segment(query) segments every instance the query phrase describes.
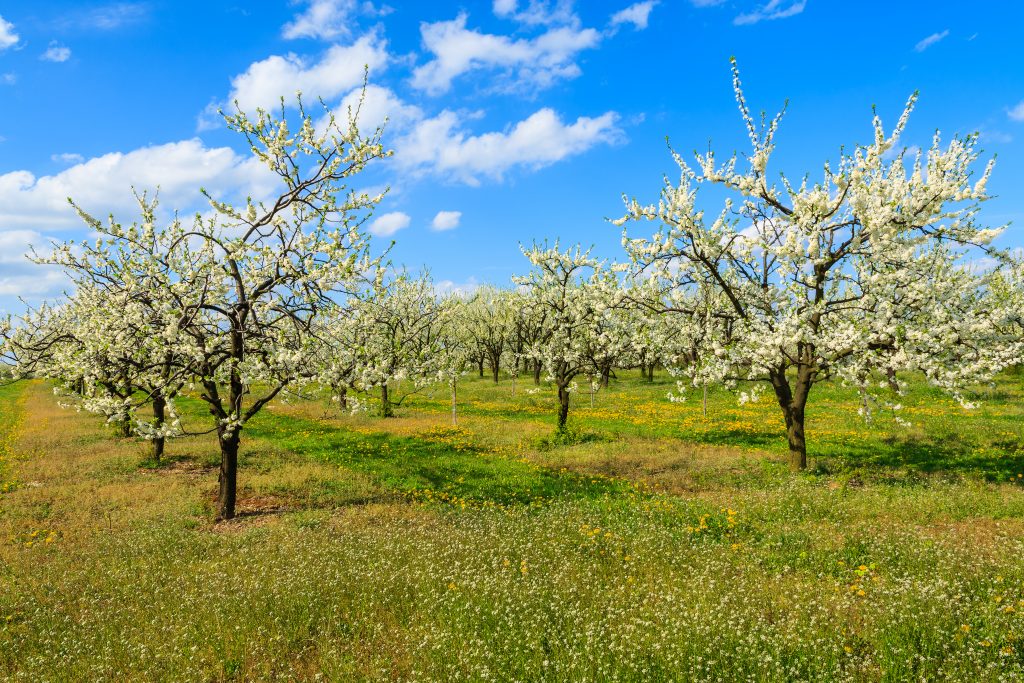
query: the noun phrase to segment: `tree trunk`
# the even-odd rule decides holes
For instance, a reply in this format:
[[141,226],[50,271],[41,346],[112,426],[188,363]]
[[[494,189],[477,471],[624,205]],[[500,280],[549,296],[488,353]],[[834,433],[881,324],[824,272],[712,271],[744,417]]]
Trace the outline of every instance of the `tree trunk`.
[[897,380],[896,371],[891,368],[887,368],[886,373],[889,389],[895,393],[898,393],[899,389],[899,384]]
[[794,471],[806,470],[807,466],[806,443],[804,429],[804,407],[792,407],[786,415],[787,435],[789,447],[789,459],[790,469]]
[[533,374],[534,380],[534,385],[540,385],[541,381],[541,376],[542,366],[540,360],[535,361]]
[[491,368],[493,377],[494,384],[499,384],[499,376],[500,368],[498,362],[492,362]]
[[703,387],[702,400],[702,413],[705,420],[707,419],[707,397],[708,391],[706,383]]
[[338,399],[340,411],[343,413],[347,411],[347,386],[342,385],[342,386],[337,387],[335,393]]
[[231,348],[233,360],[230,366],[229,385],[229,410],[227,414],[227,424],[219,424],[218,435],[221,451],[221,460],[219,476],[218,520],[229,520],[235,517],[237,483],[238,453],[241,434],[242,402],[245,389],[238,371],[238,366],[244,359],[244,347],[241,333],[234,332],[231,336]]
[[218,430],[218,434],[221,453],[221,459],[219,475],[218,520],[229,520],[235,517],[237,482],[238,452],[240,437],[237,425],[229,432],[223,427]]
[[[154,395],[153,404],[154,423],[156,427],[162,431],[165,421],[166,400],[162,394],[158,392]],[[153,440],[153,458],[158,464],[163,457],[165,446],[165,438],[161,435]]]
[[559,406],[558,421],[558,430],[564,430],[566,426],[569,410],[569,404],[570,394],[566,386],[559,384],[558,389]]
[[484,361],[483,357],[481,357],[478,362],[479,377],[482,378],[484,377]]
[[651,363],[648,367],[648,373],[647,378],[649,382],[654,382],[654,376],[655,364]]
[[389,418],[394,416],[393,406],[389,398],[388,387],[386,381],[381,387],[381,411],[380,413],[381,417]]
[[610,379],[611,369],[610,365],[603,368],[601,372],[601,378],[600,382],[602,388],[608,388]]
[[804,427],[805,421],[805,409],[811,384],[810,374],[802,368],[797,372],[796,391],[792,390],[784,372],[772,372],[771,381],[779,404],[785,419],[789,449],[789,461],[790,469],[794,471],[806,470],[807,464],[806,444]]

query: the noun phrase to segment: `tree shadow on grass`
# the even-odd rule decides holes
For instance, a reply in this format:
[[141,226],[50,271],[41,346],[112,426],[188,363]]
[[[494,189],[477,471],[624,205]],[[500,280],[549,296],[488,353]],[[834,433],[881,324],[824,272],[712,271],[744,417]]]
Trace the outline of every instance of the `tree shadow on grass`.
[[1017,443],[995,443],[981,450],[972,443],[957,439],[885,437],[878,443],[862,443],[845,445],[843,453],[827,455],[823,457],[838,469],[881,470],[890,474],[895,471],[902,471],[915,475],[935,475],[948,474],[972,477],[979,477],[988,481],[1004,481],[1017,480],[1024,471],[1024,454]]
[[748,430],[730,429],[715,429],[704,433],[694,433],[681,430],[676,433],[677,438],[688,441],[712,445],[751,448],[757,448],[771,451],[785,445],[785,437],[784,433],[780,435],[777,431],[770,431],[752,433]]
[[[920,437],[894,436],[836,444],[816,442],[812,431],[808,440],[809,454],[819,466],[813,471],[824,476],[850,472],[892,480],[918,479],[941,474],[981,478],[988,481],[1007,481],[1024,479],[1018,475],[1024,474],[1024,447],[1015,439],[998,440],[980,447],[971,440],[957,435]],[[786,446],[785,435],[774,431],[753,432],[749,430],[717,429],[709,432],[696,434],[679,431],[676,438],[704,444],[761,449],[774,454],[784,454]]]
[[249,425],[249,434],[272,441],[279,448],[341,466],[368,475],[382,487],[421,499],[460,503],[493,505],[532,504],[565,497],[592,498],[625,493],[630,487],[626,482],[547,469],[516,459],[495,454],[465,442],[454,444],[427,436],[404,437],[383,433],[364,433],[292,416],[269,415]]

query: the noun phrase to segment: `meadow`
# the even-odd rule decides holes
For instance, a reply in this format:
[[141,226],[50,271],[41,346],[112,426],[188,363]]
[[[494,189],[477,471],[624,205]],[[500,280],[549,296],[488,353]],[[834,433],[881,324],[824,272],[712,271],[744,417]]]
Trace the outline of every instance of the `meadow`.
[[[650,382],[624,370],[606,391],[574,397],[569,439],[554,439],[554,390],[472,377],[460,386],[459,426],[451,426],[449,396],[444,386],[407,400],[392,419],[344,415],[316,397],[277,401],[249,424],[242,438],[238,519],[214,523],[219,452],[213,435],[175,439],[162,463],[151,461],[144,441],[118,437],[95,416],[60,408],[48,383],[32,380],[0,388],[0,679],[19,681],[140,680],[193,681],[787,681],[1024,680],[1024,376],[1009,373],[974,394],[980,405],[971,412],[919,383],[903,398],[902,425],[884,410],[865,423],[856,392],[838,385],[816,386],[808,409],[809,470],[791,474],[781,416],[771,396],[741,406],[730,392],[711,391],[705,418],[699,394],[680,404],[664,399],[673,384],[663,372]],[[208,421],[198,400],[183,400],[187,423],[204,428]]]

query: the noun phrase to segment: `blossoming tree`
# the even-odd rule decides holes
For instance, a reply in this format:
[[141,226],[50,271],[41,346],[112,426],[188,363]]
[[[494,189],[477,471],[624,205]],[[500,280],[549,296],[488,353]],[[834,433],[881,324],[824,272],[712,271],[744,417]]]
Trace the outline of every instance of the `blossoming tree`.
[[[547,370],[548,378],[557,388],[559,405],[557,426],[560,431],[565,429],[576,378],[581,375],[600,375],[593,362],[593,347],[608,331],[599,324],[619,298],[617,283],[603,263],[590,256],[590,251],[578,248],[561,251],[557,242],[553,247],[537,245],[522,251],[534,267],[528,275],[512,278],[524,291],[525,305],[530,308],[535,318],[543,321],[540,335],[527,346],[526,352]],[[606,335],[604,342],[610,342]]]
[[280,188],[271,200],[248,199],[239,207],[205,193],[213,211],[187,225],[176,220],[160,231],[144,205],[142,226],[102,222],[79,212],[101,238],[81,259],[73,245],[62,246],[49,261],[77,274],[79,281],[101,283],[139,305],[139,320],[159,311],[160,329],[149,328],[146,336],[156,345],[149,350],[150,361],[167,362],[166,351],[173,353],[171,377],[185,376],[201,389],[200,396],[213,416],[221,454],[217,514],[222,520],[235,517],[239,442],[244,425],[287,387],[316,378],[311,358],[318,343],[312,334],[318,318],[360,287],[364,273],[373,271],[379,260],[370,256],[368,239],[360,228],[382,197],[350,190],[346,184],[372,161],[388,156],[380,141],[382,129],[362,135],[352,113],[341,122],[328,110],[317,124],[299,101],[300,128],[292,131],[282,111],[279,119],[260,109],[253,119],[242,112],[224,117],[229,128],[243,135],[253,154]]
[[[445,333],[451,314],[451,301],[439,298],[428,275],[424,273],[417,277],[402,273],[371,297],[359,300],[353,308],[354,322],[362,327],[365,342],[358,356],[358,384],[365,390],[376,388],[380,390],[380,416],[392,417],[396,408],[410,395],[424,389],[429,383],[438,379],[443,370],[444,348],[447,339]],[[398,388],[404,383],[404,391]]]
[[[835,376],[857,384],[867,381],[866,368],[922,368],[932,381],[954,392],[968,378],[977,380],[992,370],[980,362],[953,373],[934,349],[941,344],[985,345],[984,315],[971,316],[979,325],[964,331],[955,319],[937,314],[949,300],[968,302],[980,283],[957,268],[936,268],[936,264],[950,264],[972,252],[987,251],[999,231],[977,226],[978,204],[988,198],[985,188],[993,164],[976,173],[977,136],[955,137],[944,146],[937,133],[929,149],[912,156],[896,147],[918,96],[911,98],[894,128],[888,134],[876,114],[872,142],[842,153],[837,164],[825,163],[821,181],[794,183],[783,174],[772,180],[769,171],[781,114],[758,125],[748,109],[734,63],[734,90],[753,149],[743,170],[735,156],[721,164],[712,152],[697,155],[697,171],[674,153],[682,175],[678,184],[667,181],[655,206],[628,199],[626,215],[617,224],[644,219],[661,224],[654,237],[633,239],[624,231],[623,243],[637,269],[681,292],[713,289],[715,308],[702,313],[683,304],[675,314],[676,325],[700,342],[692,373],[702,381],[753,382],[772,388],[785,421],[792,468],[806,468],[805,411],[813,385]],[[714,185],[736,195],[713,220],[696,203],[699,186]]]

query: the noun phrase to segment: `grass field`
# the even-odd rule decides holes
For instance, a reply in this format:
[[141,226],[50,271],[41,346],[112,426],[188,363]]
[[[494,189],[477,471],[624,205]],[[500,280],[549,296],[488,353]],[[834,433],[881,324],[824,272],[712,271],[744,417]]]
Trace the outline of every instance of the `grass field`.
[[[730,681],[1023,680],[1024,672],[1024,379],[1014,374],[979,392],[980,408],[970,411],[919,385],[903,400],[905,427],[883,412],[868,426],[857,414],[857,394],[838,386],[816,387],[808,413],[809,472],[789,474],[780,412],[770,399],[740,407],[731,394],[711,392],[706,420],[697,395],[684,404],[666,402],[668,377],[649,384],[626,372],[589,407],[589,396],[579,396],[571,417],[579,444],[553,444],[554,392],[528,393],[533,384],[471,379],[460,390],[459,427],[451,427],[447,391],[410,398],[394,419],[342,416],[317,400],[275,404],[246,428],[241,461],[239,519],[214,524],[216,444],[210,436],[172,441],[165,463],[152,463],[142,442],[114,437],[97,417],[60,408],[44,382],[0,387],[0,679],[34,681],[127,680],[206,681],[251,680]],[[183,402],[192,425],[206,427],[199,402]]]

